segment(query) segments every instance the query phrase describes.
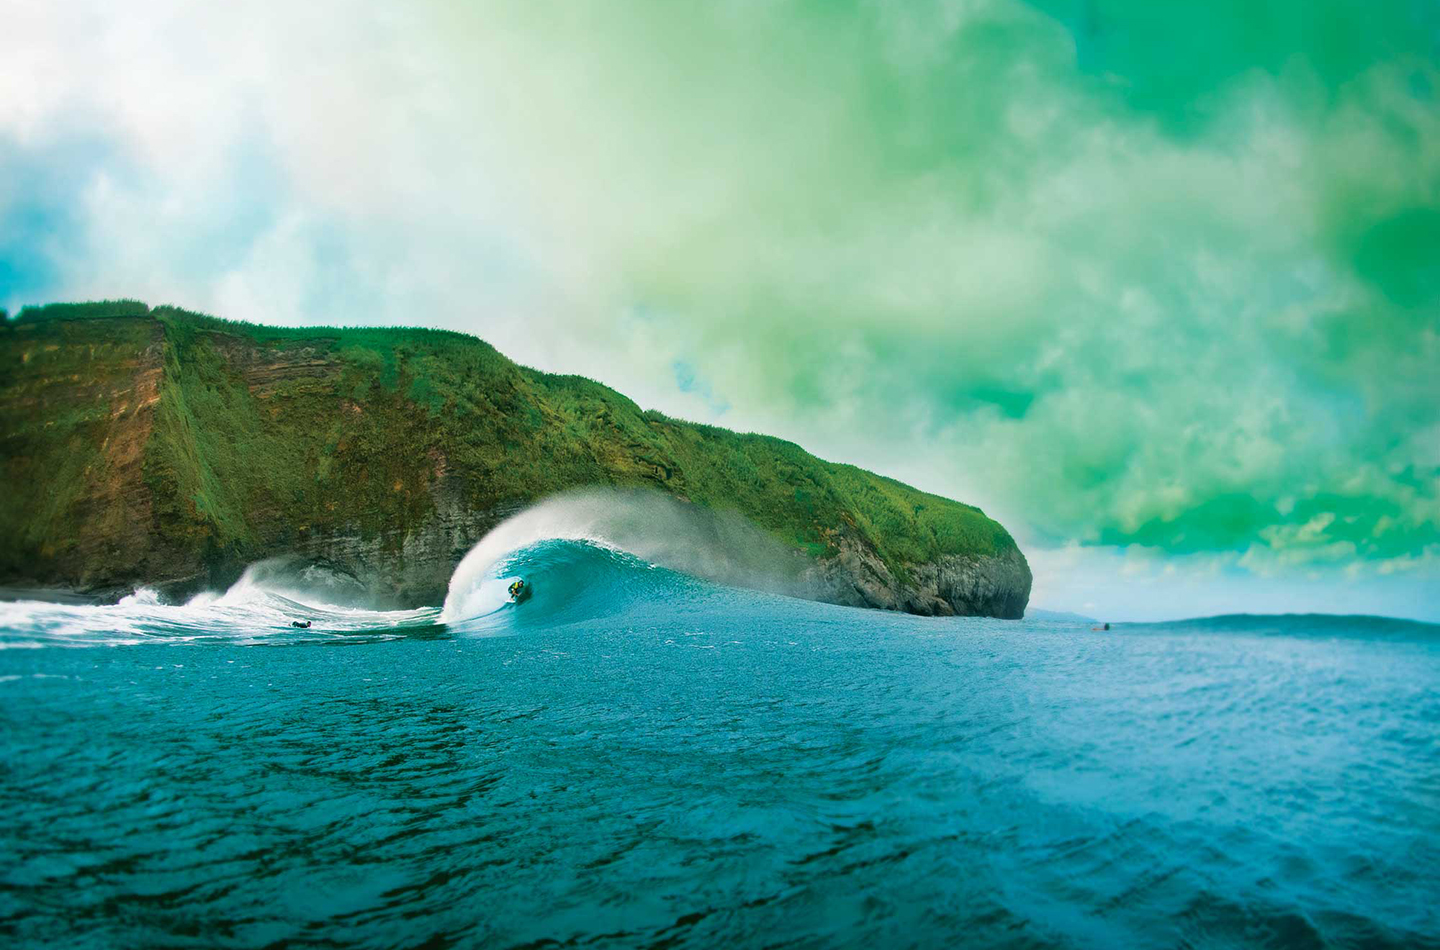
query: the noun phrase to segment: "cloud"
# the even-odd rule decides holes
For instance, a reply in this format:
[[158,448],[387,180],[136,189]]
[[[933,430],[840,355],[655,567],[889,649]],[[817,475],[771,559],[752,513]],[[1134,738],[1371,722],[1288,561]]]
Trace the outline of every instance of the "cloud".
[[[1440,517],[1440,277],[1440,121],[1435,16],[1424,4],[1283,3],[1262,14],[1237,0],[1188,11],[1142,3],[985,0],[811,4],[738,0],[715,4],[426,3],[387,12],[331,2],[204,7],[153,0],[119,11],[104,3],[27,4],[16,19],[19,54],[0,68],[0,168],[29,182],[61,151],[69,156],[43,205],[64,226],[47,233],[11,197],[0,209],[25,256],[6,273],[0,305],[51,297],[141,295],[269,322],[432,323],[476,332],[527,363],[597,376],[650,406],[787,437],[986,507],[1032,547],[1160,551],[1194,571],[1202,556],[1269,576],[1325,569],[1342,555],[1397,577],[1429,576]],[[88,161],[64,143],[97,143]]]

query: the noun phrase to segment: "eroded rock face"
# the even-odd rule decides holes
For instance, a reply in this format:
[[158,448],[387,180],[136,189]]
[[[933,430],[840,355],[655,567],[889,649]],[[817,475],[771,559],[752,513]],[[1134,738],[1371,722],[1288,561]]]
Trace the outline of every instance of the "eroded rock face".
[[874,552],[855,540],[843,539],[838,556],[821,561],[814,570],[822,591],[818,599],[851,606],[862,606],[932,616],[990,616],[1005,619],[1022,619],[1032,584],[1032,574],[1022,554],[1016,548],[994,557],[947,556],[935,561],[904,566],[910,575],[908,583],[900,580]]
[[935,615],[989,616],[1004,619],[1020,619],[1024,616],[1033,579],[1027,562],[1016,548],[999,556],[986,558],[948,557],[932,563],[912,566],[920,591],[927,597],[934,596]]
[[5,562],[1,572],[39,587],[51,583],[56,572],[71,586],[84,589],[120,589],[155,554],[144,530],[152,518],[152,497],[145,481],[145,450],[154,429],[162,382],[163,332],[156,321],[116,321],[101,333],[64,333],[44,327],[20,326],[3,339],[6,360],[0,371],[0,453],[3,457],[5,498],[0,499],[0,556]]

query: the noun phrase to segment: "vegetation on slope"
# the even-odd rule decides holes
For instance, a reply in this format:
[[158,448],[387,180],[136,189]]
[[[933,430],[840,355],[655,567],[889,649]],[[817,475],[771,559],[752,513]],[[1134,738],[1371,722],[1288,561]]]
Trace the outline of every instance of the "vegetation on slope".
[[[817,557],[835,553],[842,535],[871,547],[903,580],[907,565],[951,554],[990,555],[1015,547],[1007,532],[977,510],[860,469],[817,459],[790,442],[670,419],[586,378],[542,373],[517,365],[477,338],[449,331],[391,328],[277,328],[238,323],[169,308],[120,301],[26,309],[6,323],[0,355],[4,473],[11,490],[0,507],[0,527],[22,543],[4,546],[4,574],[23,573],[21,562],[86,533],[87,495],[107,473],[105,440],[114,438],[114,391],[162,330],[161,376],[142,461],[153,526],[167,550],[204,549],[207,561],[254,558],[317,531],[355,530],[396,547],[431,515],[439,479],[458,485],[475,510],[524,503],[554,492],[587,485],[650,486],[717,510],[736,510],[781,539]],[[56,380],[98,380],[77,390]]]
[[19,330],[20,318],[8,321],[0,338],[0,469],[5,488],[0,505],[0,576],[34,577],[36,566],[102,558],[123,559],[135,555],[135,548],[119,543],[128,533],[135,514],[117,493],[129,470],[137,467],[143,444],[127,443],[114,421],[117,414],[129,411],[137,385],[147,353],[160,351],[161,328],[152,321],[124,320],[54,320]]

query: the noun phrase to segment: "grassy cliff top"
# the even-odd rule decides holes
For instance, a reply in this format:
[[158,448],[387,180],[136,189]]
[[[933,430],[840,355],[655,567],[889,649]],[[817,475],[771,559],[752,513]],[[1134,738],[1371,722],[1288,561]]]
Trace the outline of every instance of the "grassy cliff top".
[[[589,485],[654,487],[712,509],[736,511],[813,557],[834,554],[842,536],[862,541],[896,571],[946,555],[993,555],[1016,547],[1008,532],[977,509],[853,466],[820,460],[786,440],[671,419],[587,378],[545,373],[518,365],[476,337],[452,331],[412,328],[281,328],[237,322],[131,300],[26,307],[0,330],[0,388],[17,379],[20,362],[51,359],[57,372],[84,373],[84,365],[63,366],[68,343],[88,347],[92,367],[97,342],[121,350],[162,338],[164,367],[157,424],[146,449],[146,477],[175,480],[175,517],[206,526],[216,545],[258,549],[255,510],[310,524],[340,510],[381,517],[394,505],[425,507],[424,491],[410,491],[442,469],[462,477],[475,504],[524,503],[554,492]],[[26,458],[44,456],[36,440],[65,438],[73,451],[84,429],[10,417],[5,422],[6,438],[26,437]],[[85,487],[49,484],[45,490],[65,494]],[[14,497],[8,522],[24,518]]]

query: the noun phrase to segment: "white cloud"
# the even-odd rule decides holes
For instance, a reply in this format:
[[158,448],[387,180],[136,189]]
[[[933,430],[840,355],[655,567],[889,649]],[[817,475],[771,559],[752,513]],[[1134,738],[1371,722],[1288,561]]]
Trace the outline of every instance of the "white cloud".
[[[1173,572],[1206,578],[1207,562],[1056,545],[1173,524],[1217,496],[1246,495],[1276,514],[1251,551],[1222,562],[1271,576],[1348,556],[1334,521],[1287,522],[1325,492],[1393,502],[1383,539],[1406,538],[1440,515],[1440,485],[1402,472],[1440,464],[1440,440],[1424,372],[1440,355],[1434,326],[1374,357],[1331,358],[1325,333],[1372,302],[1330,244],[1340,201],[1356,193],[1383,213],[1438,196],[1440,118],[1403,92],[1409,73],[1383,64],[1357,76],[1318,117],[1294,106],[1284,78],[1253,72],[1221,92],[1212,128],[1185,139],[1115,105],[1108,91],[1076,73],[1074,44],[1060,24],[1006,1],[865,6],[874,34],[784,20],[784,5],[733,4],[626,20],[625,8],[516,4],[372,6],[343,3],[15,2],[6,13],[11,54],[0,60],[0,137],[31,157],[78,135],[105,141],[116,153],[75,174],[80,232],[53,239],[54,298],[135,296],[263,322],[427,323],[475,332],[526,364],[599,377],[650,407],[777,435],[985,507],[1051,568],[1174,590]],[[999,23],[1030,42],[987,59],[972,30]],[[1397,575],[1424,576],[1433,563],[1414,551],[1385,561]],[[711,393],[677,387],[675,361],[693,365]]]

